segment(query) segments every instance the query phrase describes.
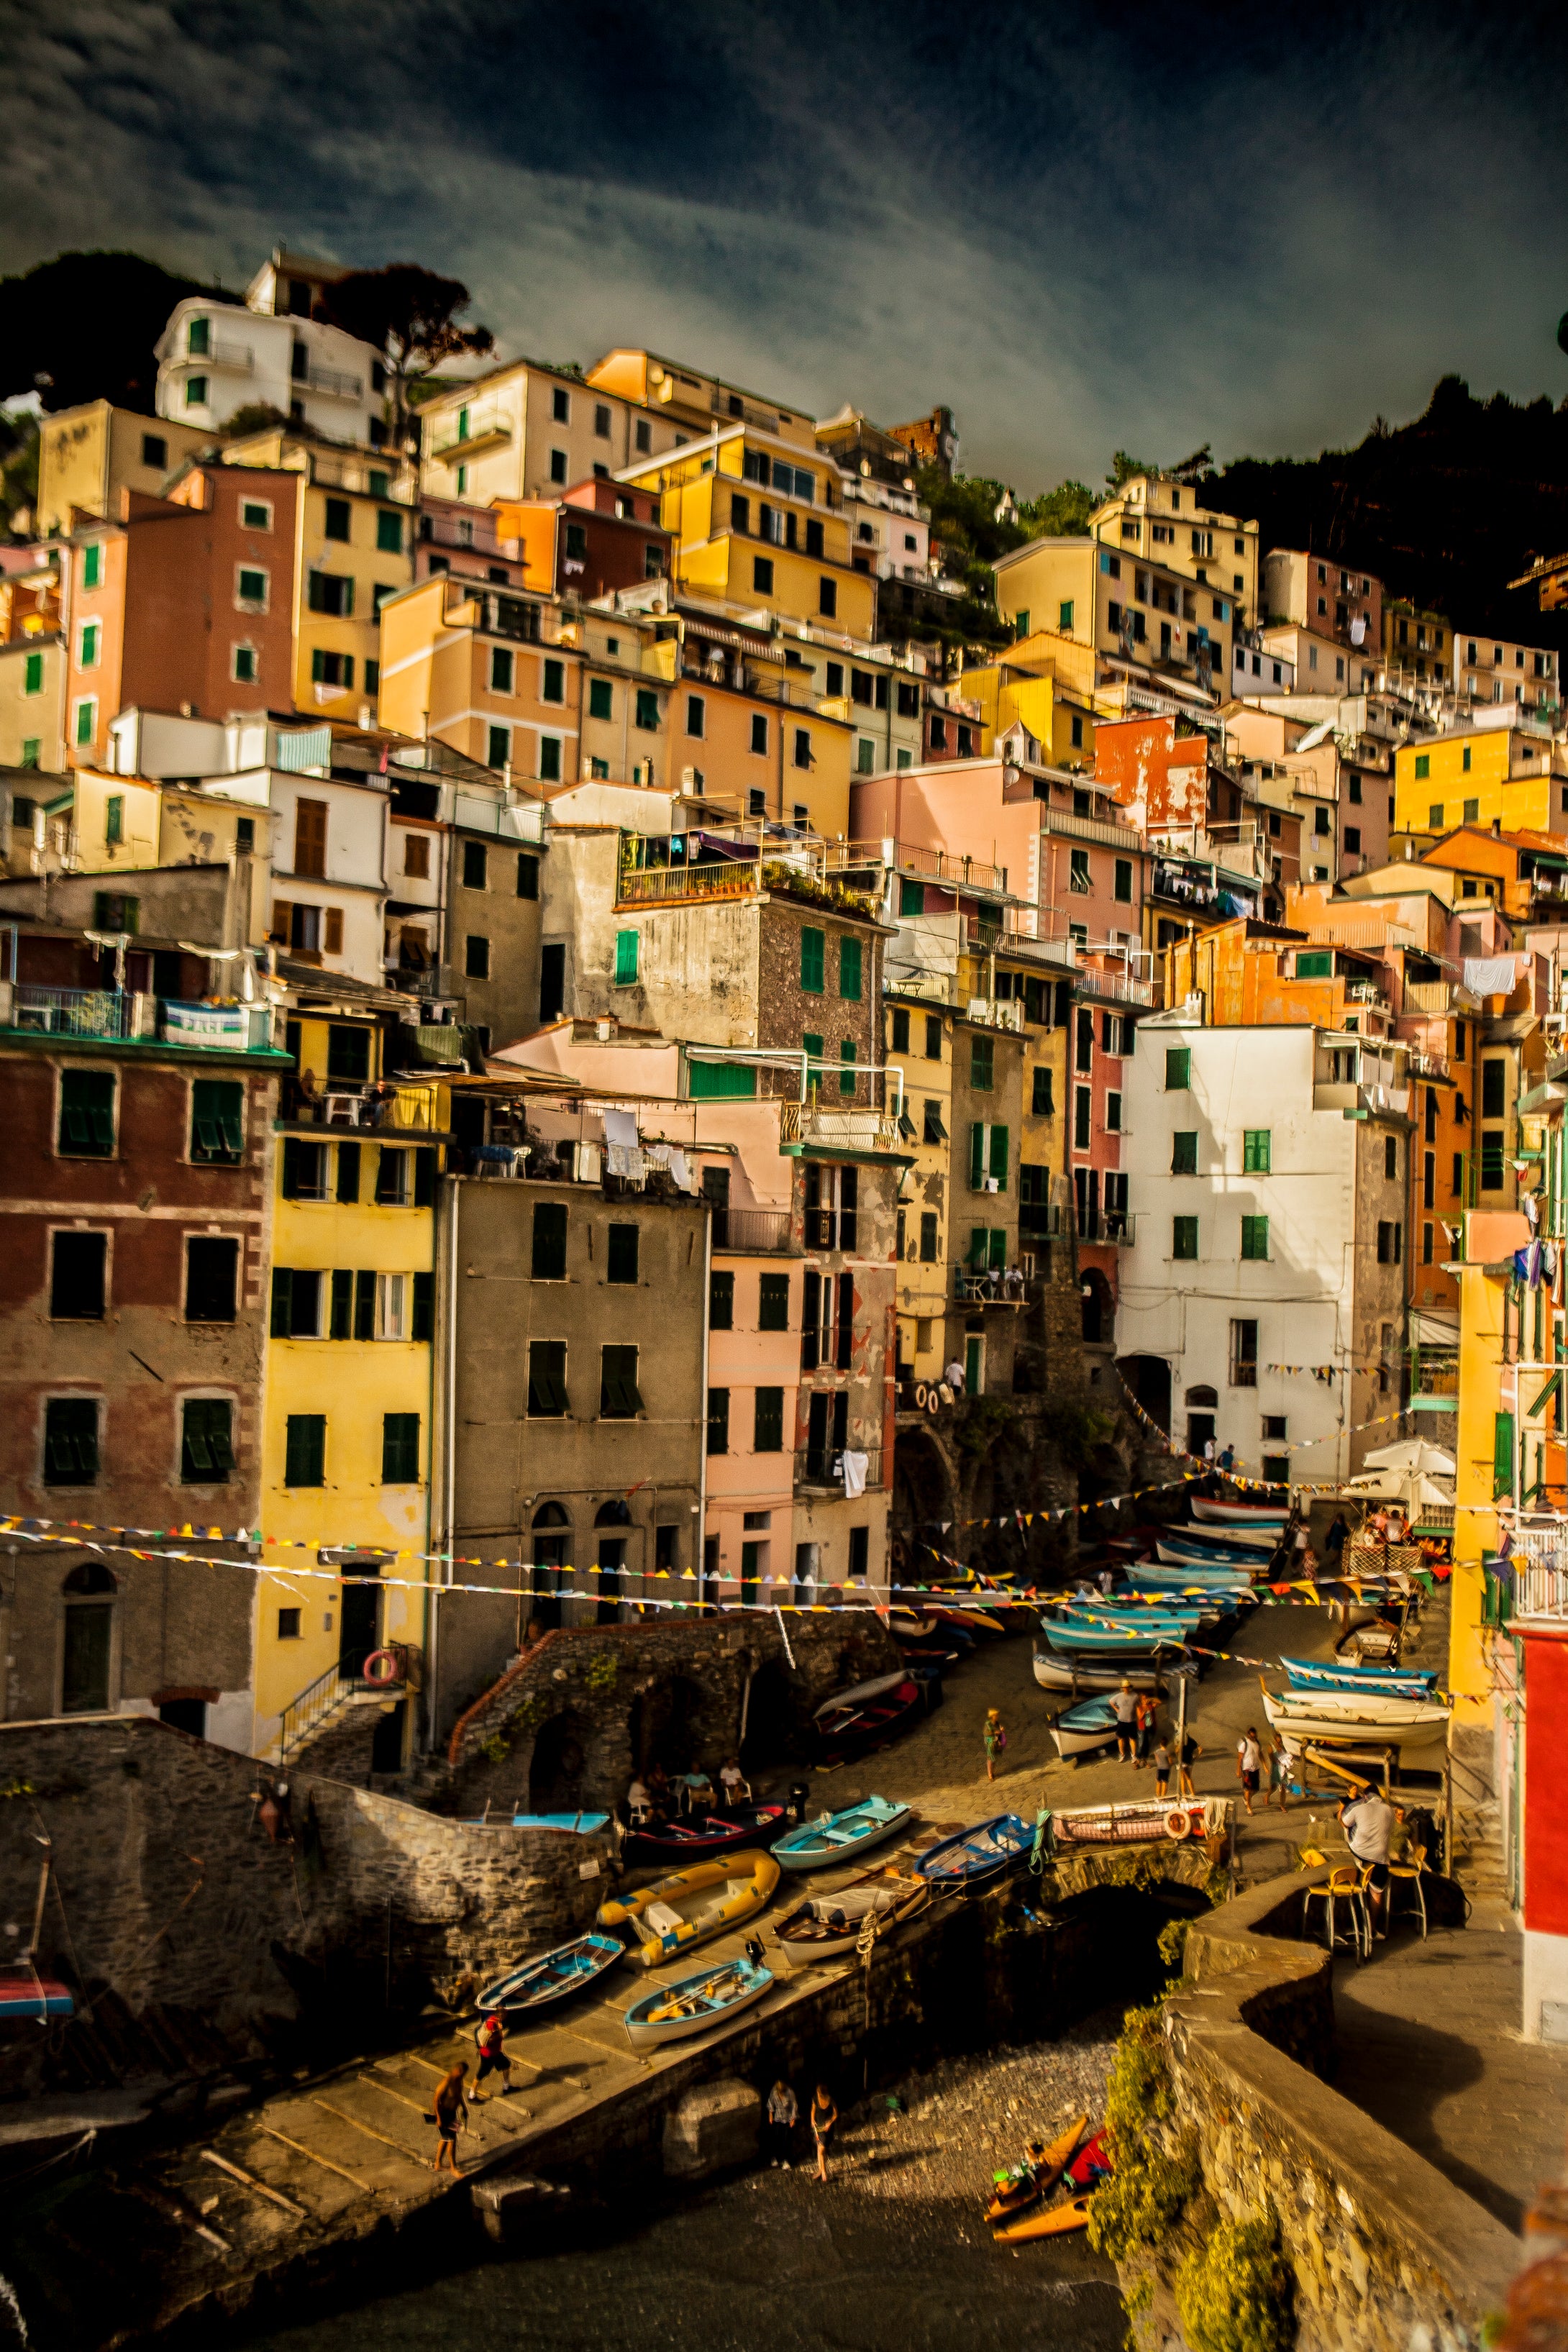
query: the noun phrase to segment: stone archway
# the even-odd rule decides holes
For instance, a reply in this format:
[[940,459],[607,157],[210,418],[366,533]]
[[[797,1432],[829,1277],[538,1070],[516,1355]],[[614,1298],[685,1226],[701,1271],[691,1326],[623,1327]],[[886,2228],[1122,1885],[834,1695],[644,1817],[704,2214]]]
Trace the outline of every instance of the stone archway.
[[656,1764],[672,1777],[692,1771],[702,1759],[703,1716],[709,1703],[700,1686],[687,1676],[678,1675],[661,1678],[638,1696],[633,1706],[628,1728],[633,1767],[644,1778]]
[[590,1727],[574,1710],[567,1709],[547,1720],[536,1737],[530,1763],[529,1806],[533,1812],[575,1811],[583,1805],[588,1766]]
[[1119,1360],[1118,1370],[1128,1391],[1168,1438],[1172,1424],[1172,1385],[1171,1366],[1164,1358],[1139,1353]]
[[1091,1266],[1080,1269],[1081,1337],[1086,1343],[1095,1345],[1109,1341],[1114,1330],[1115,1299],[1109,1280],[1100,1268]]

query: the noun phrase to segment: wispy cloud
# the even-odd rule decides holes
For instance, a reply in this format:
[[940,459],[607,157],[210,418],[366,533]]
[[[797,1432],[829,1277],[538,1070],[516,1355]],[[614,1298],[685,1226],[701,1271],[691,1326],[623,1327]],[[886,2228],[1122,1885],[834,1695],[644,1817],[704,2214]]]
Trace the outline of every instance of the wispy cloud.
[[15,268],[71,245],[128,245],[239,283],[277,236],[356,262],[414,257],[464,277],[504,346],[563,359],[634,341],[686,353],[820,414],[848,398],[889,421],[947,400],[960,414],[966,461],[1034,489],[1070,471],[1096,479],[1115,446],[1172,459],[1200,442],[1262,456],[1358,437],[1374,411],[1407,415],[1447,368],[1521,394],[1568,389],[1552,336],[1568,290],[1562,267],[1568,175],[1552,117],[1535,96],[1558,81],[1565,37],[1557,15],[1510,15],[1506,43],[1477,18],[1394,6],[1357,18],[1183,7],[1097,14],[1044,0],[954,15],[924,0],[858,5],[582,5],[420,0],[218,6],[216,0],[58,0],[47,14],[0,0],[5,140],[0,145],[0,254]]

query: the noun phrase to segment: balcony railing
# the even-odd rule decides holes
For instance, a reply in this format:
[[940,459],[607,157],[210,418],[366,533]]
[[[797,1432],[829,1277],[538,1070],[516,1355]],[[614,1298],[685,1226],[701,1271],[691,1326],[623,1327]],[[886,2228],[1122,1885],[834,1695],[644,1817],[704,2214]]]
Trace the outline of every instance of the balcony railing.
[[[795,1456],[795,1483],[796,1487],[847,1492],[844,1465],[846,1452],[853,1449],[809,1445],[796,1449]],[[882,1452],[880,1448],[862,1449],[865,1466],[863,1485],[868,1491],[883,1487]]]
[[0,984],[0,1024],[15,1029],[46,1034],[105,1039],[123,1039],[137,1035],[142,997],[117,992],[76,990],[18,982]]
[[755,861],[728,861],[661,867],[622,866],[617,885],[617,898],[622,904],[676,904],[696,899],[741,899],[759,895],[761,887],[761,865]]
[[787,1209],[771,1210],[746,1209],[715,1206],[712,1214],[712,1246],[716,1249],[745,1255],[784,1255],[797,1253],[801,1245],[793,1236],[791,1213]]
[[1513,1617],[1568,1618],[1568,1567],[1555,1564],[1515,1565]]
[[780,1106],[780,1140],[782,1145],[812,1145],[825,1150],[860,1152],[889,1152],[901,1149],[898,1118],[871,1108],[824,1108],[814,1097],[805,1105],[785,1102]]
[[1153,980],[1139,980],[1124,968],[1112,968],[1088,963],[1080,956],[1075,983],[1076,992],[1085,997],[1142,1006],[1152,1005],[1154,1000]]
[[482,414],[477,418],[471,418],[466,432],[455,430],[445,438],[436,442],[430,453],[433,457],[445,460],[504,444],[511,440],[512,425],[504,416],[495,413]]
[[1020,1307],[1026,1301],[1026,1278],[1019,1267],[979,1269],[953,1267],[953,1297],[955,1303],[968,1306]]
[[879,863],[903,873],[939,881],[957,889],[976,889],[1001,894],[1007,892],[1007,869],[983,860],[916,845],[883,839],[826,845],[825,862],[827,868],[855,869]]
[[363,379],[346,372],[319,365],[310,365],[302,377],[296,377],[294,381],[303,383],[308,389],[330,397],[358,401],[363,396]]
[[279,1721],[276,1748],[278,1760],[282,1763],[341,1702],[351,1699],[367,1699],[382,1695],[394,1699],[404,1696],[411,1684],[417,1687],[416,1662],[420,1654],[413,1644],[395,1643],[385,1645],[395,1668],[389,1675],[374,1681],[366,1680],[362,1674],[344,1674],[341,1661],[318,1676],[285,1708]]
[[1100,1245],[1133,1246],[1135,1240],[1136,1213],[1126,1211],[1101,1212],[1097,1210],[1089,1213],[1078,1228],[1078,1240]]
[[427,1083],[399,1084],[391,1080],[379,1084],[335,1082],[329,1077],[311,1098],[302,1097],[296,1080],[287,1086],[282,1114],[285,1123],[377,1132],[437,1132],[438,1079]]

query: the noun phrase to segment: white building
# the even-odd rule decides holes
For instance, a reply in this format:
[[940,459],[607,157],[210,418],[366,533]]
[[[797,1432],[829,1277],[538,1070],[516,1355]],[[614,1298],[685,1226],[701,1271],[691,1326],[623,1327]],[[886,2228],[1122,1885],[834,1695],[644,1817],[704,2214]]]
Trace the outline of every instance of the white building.
[[694,436],[665,415],[585,382],[581,375],[523,359],[497,367],[426,402],[421,408],[422,488],[431,497],[484,507],[498,499],[549,499],[592,477],[605,479],[649,455],[659,456]]
[[335,442],[380,446],[387,437],[384,412],[387,379],[382,355],[366,343],[316,319],[275,315],[197,297],[177,304],[156,348],[158,362],[157,413],[169,420],[217,432],[238,412],[262,404],[294,423],[306,425]]
[[1200,1454],[1210,1435],[1247,1475],[1313,1482],[1349,1475],[1394,1429],[1363,1425],[1397,1411],[1405,1334],[1405,1228],[1410,1128],[1404,1049],[1302,1024],[1206,1028],[1196,1003],[1142,1021],[1123,1072],[1121,1165],[1128,1171],[1133,1241],[1121,1258],[1117,1328],[1118,1360],[1129,1388],[1170,1432],[1174,1445]]
[[1498,639],[1490,634],[1454,633],[1452,689],[1474,702],[1521,706],[1550,720],[1560,705],[1558,656],[1555,651]]

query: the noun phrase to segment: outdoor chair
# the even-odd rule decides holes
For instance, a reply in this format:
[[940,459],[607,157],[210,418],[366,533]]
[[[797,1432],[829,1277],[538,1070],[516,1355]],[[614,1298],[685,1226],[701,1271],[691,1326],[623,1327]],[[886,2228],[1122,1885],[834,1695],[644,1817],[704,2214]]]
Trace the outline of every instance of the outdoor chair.
[[[1332,1953],[1343,1939],[1363,1961],[1370,1953],[1370,1920],[1362,1874],[1352,1865],[1335,1866],[1325,1882],[1303,1890],[1303,1935],[1310,1932],[1313,1902],[1322,1901],[1328,1949]],[[1350,1918],[1350,1937],[1342,1939],[1336,1926],[1336,1906],[1343,1906]]]
[[1418,1918],[1422,1940],[1427,1937],[1428,1926],[1423,1883],[1426,1863],[1425,1848],[1413,1846],[1408,1862],[1389,1864],[1385,1912],[1386,1924],[1391,1929],[1396,1916],[1395,1897],[1401,1888],[1406,1890],[1402,1914]]

